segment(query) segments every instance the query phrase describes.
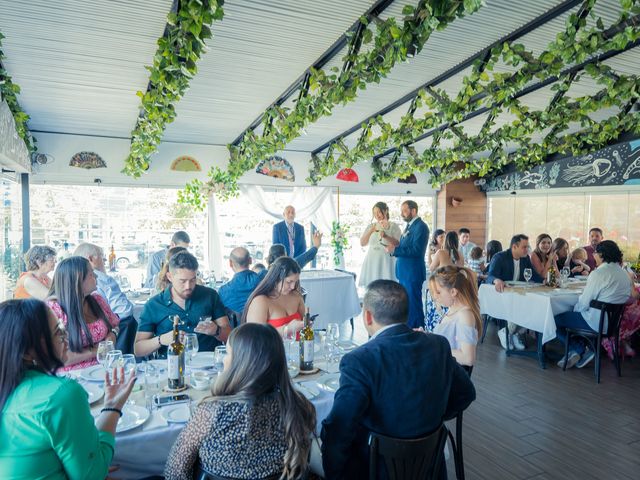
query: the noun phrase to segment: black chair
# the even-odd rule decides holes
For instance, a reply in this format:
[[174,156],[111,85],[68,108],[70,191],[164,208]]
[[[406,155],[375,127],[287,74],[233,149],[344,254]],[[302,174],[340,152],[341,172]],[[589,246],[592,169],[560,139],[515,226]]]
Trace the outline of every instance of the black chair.
[[[335,270],[337,271],[351,275],[352,275],[354,281],[355,282],[357,287],[357,275],[356,273],[341,269],[336,268]],[[350,323],[353,331],[354,327],[354,321],[353,316],[351,319],[350,317]]]
[[415,439],[399,439],[371,433],[369,438],[370,458],[369,479],[374,480],[379,477],[378,466],[380,461],[384,461],[389,480],[406,480],[417,479],[422,480],[439,479],[440,470],[444,462],[443,453],[448,431],[445,425],[441,424],[437,429],[426,437]]
[[[579,336],[587,340],[595,352],[595,370],[596,382],[600,383],[601,344],[603,336],[610,337],[615,335],[615,341],[613,347],[614,362],[618,376],[621,376],[621,370],[619,356],[619,343],[620,323],[626,304],[613,304],[594,300],[590,301],[590,307],[600,310],[599,328],[597,332],[590,329],[570,328],[566,328],[564,359],[563,371],[566,370],[568,355],[569,340],[571,336]],[[603,333],[605,315],[608,320],[607,332]]]
[[[452,431],[448,430],[448,435],[452,448],[454,456],[454,461],[456,476],[457,480],[465,480],[464,465],[462,443],[462,432],[463,412],[459,412],[456,416],[456,431],[455,440]],[[471,377],[473,366],[462,365],[462,367],[467,373]]]

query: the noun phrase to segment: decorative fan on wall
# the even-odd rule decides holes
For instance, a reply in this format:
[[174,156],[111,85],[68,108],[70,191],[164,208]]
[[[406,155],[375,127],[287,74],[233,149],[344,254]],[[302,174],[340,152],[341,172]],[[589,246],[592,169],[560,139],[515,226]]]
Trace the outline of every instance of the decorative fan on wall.
[[289,181],[295,181],[295,175],[292,165],[285,159],[278,156],[272,156],[260,162],[256,169],[256,173]]
[[107,165],[100,155],[94,152],[82,151],[84,152],[79,152],[74,155],[69,162],[69,166],[87,169],[106,168]]
[[169,170],[187,172],[192,172],[196,171],[198,172],[203,171],[200,164],[194,157],[184,155],[176,158],[172,163]]

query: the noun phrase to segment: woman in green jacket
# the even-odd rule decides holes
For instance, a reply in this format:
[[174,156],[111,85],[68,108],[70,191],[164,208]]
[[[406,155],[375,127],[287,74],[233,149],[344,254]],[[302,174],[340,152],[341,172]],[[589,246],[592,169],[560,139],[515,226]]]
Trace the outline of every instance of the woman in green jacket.
[[66,333],[54,314],[41,300],[11,300],[0,303],[0,471],[4,480],[69,479],[105,479],[113,456],[115,427],[121,415],[121,410],[129,395],[135,381],[135,376],[124,382],[124,370],[110,376],[115,380],[105,379],[104,408],[94,423],[84,389],[76,381],[55,375],[56,370],[62,367],[67,348]]

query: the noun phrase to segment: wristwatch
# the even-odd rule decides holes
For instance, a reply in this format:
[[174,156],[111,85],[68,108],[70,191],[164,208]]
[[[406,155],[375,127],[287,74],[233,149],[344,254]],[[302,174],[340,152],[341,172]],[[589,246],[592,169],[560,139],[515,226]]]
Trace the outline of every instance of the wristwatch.
[[116,326],[111,329],[111,331],[115,336],[117,338],[119,334],[119,328]]

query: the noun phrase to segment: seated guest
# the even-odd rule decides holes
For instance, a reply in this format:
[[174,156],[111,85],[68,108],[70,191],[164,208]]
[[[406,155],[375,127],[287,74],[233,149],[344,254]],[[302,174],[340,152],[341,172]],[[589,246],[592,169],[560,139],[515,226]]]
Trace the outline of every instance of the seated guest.
[[133,315],[133,305],[122,291],[115,279],[107,274],[104,259],[104,253],[103,249],[96,245],[89,243],[81,243],[75,250],[74,255],[83,257],[88,260],[96,276],[97,282],[97,291],[99,295],[106,299],[111,309],[120,319],[119,328],[119,332],[115,346],[115,348],[126,354],[133,354],[133,347],[137,330],[138,324]]
[[181,319],[180,329],[186,332],[197,333],[200,351],[212,351],[226,340],[231,329],[224,307],[216,291],[210,288],[196,284],[198,260],[188,252],[184,251],[176,254],[169,261],[169,271],[167,275],[170,285],[163,291],[149,299],[142,312],[134,349],[137,356],[145,356],[157,351],[162,356],[166,356],[166,348],[173,340],[173,320],[176,315]]
[[302,328],[303,324],[302,318],[305,313],[305,307],[299,285],[300,267],[294,259],[285,256],[277,259],[269,268],[265,277],[259,284],[246,302],[246,306],[243,313],[242,322],[269,324],[276,328],[282,335],[285,325],[297,332]]
[[552,241],[550,256],[552,257],[551,265],[555,267],[556,275],[559,275],[560,271],[566,266],[569,266],[569,244],[565,239],[558,237]]
[[477,247],[477,246],[471,249],[467,262],[468,268],[475,273],[477,278],[483,280],[487,277],[484,274],[485,264],[483,258],[483,251],[481,247]]
[[[519,234],[512,237],[510,244],[510,248],[498,253],[492,257],[487,278],[486,283],[495,285],[496,292],[503,292],[507,281],[525,281],[523,273],[526,268],[532,269],[532,280],[538,283],[542,283],[543,279],[536,271],[533,267],[528,254],[529,245],[527,236],[523,234]],[[513,335],[509,344],[507,342],[507,330],[504,328],[498,331],[498,336],[502,347],[506,349],[512,346],[520,350],[525,349],[524,344],[520,336],[524,334],[525,329],[519,328],[514,322],[508,322],[509,333]]]
[[459,247],[459,241],[457,233],[455,231],[451,231],[446,234],[443,247],[433,255],[432,260],[429,266],[429,271],[431,272],[442,266],[453,265],[464,266],[464,257]]
[[231,333],[224,362],[224,370],[211,390],[214,396],[204,399],[196,409],[187,425],[178,437],[169,454],[164,473],[166,480],[190,480],[195,477],[195,465],[199,462],[203,470],[218,477],[240,479],[270,478],[295,479],[305,478],[316,419],[315,408],[302,394],[295,390],[289,377],[283,343],[277,332],[270,325],[244,324]]
[[183,251],[187,251],[186,247],[176,246],[177,247],[172,247],[168,250],[167,250],[164,262],[157,276],[157,280],[155,284],[156,290],[160,292],[165,290],[171,284],[168,278],[169,268],[169,262],[172,257],[176,254]]
[[482,323],[478,295],[477,282],[474,274],[470,269],[454,266],[446,266],[438,269],[430,276],[429,287],[437,302],[449,308],[447,313],[442,320],[432,332],[444,336],[449,341],[453,357],[462,365],[473,366],[476,358],[476,346],[482,330]]
[[430,265],[433,259],[433,256],[443,247],[446,233],[443,229],[436,229],[433,233],[433,235],[429,243],[427,251],[428,251],[427,258],[427,265]]
[[[589,307],[592,299],[607,303],[620,304],[626,303],[631,295],[634,287],[633,282],[621,266],[623,255],[616,243],[608,239],[597,244],[595,248],[596,269],[588,276],[585,288],[572,312],[564,312],[554,317],[558,329],[557,336],[563,343],[566,336],[564,328],[575,328],[590,329],[597,332],[600,316],[600,310]],[[566,368],[575,367],[582,368],[594,359],[595,353],[588,345],[586,341],[580,338],[573,337],[570,341]],[[558,363],[559,368],[564,365],[564,356]],[[605,321],[604,329],[606,333],[607,326]]]
[[531,263],[534,269],[541,278],[546,278],[547,272],[554,263],[556,259],[552,253],[552,240],[551,236],[545,233],[541,233],[536,239],[536,246],[531,255]]
[[252,259],[248,249],[241,247],[237,247],[230,252],[229,265],[235,273],[232,279],[219,288],[218,293],[224,305],[235,312],[243,312],[247,300],[260,281],[258,274],[250,270]]
[[458,230],[459,239],[460,243],[460,249],[463,255],[464,260],[467,261],[469,258],[470,253],[473,248],[477,245],[470,241],[470,229],[463,227]]
[[571,253],[569,262],[570,272],[570,276],[573,277],[585,276],[589,275],[591,269],[586,263],[588,256],[586,250],[583,248],[575,248]]
[[487,243],[485,249],[485,267],[482,273],[488,273],[488,269],[492,259],[495,255],[503,250],[501,242],[497,240],[492,240]]
[[164,263],[168,249],[173,247],[180,246],[186,248],[188,248],[191,242],[188,234],[183,231],[176,231],[173,235],[169,246],[152,254],[149,258],[145,283],[145,288],[154,288],[158,275]]
[[36,245],[30,248],[24,256],[24,259],[27,270],[19,276],[14,293],[14,298],[18,299],[31,298],[36,298],[42,300],[46,299],[51,285],[51,281],[48,274],[54,270],[56,263],[56,252],[52,247]]
[[111,309],[105,298],[96,292],[97,284],[96,275],[87,258],[76,256],[71,256],[61,261],[56,270],[47,303],[67,330],[69,339],[69,351],[65,360],[63,370],[79,369],[97,364],[96,355],[99,342],[109,340],[116,344],[118,335],[120,319]]
[[388,280],[376,280],[368,286],[363,302],[363,320],[365,328],[371,337],[367,343],[343,356],[340,365],[340,386],[335,395],[331,412],[322,423],[322,458],[325,477],[331,479],[369,478],[369,432],[375,432],[387,436],[408,439],[426,436],[438,428],[444,419],[451,418],[464,409],[475,399],[475,390],[467,374],[452,356],[449,344],[444,337],[414,331],[406,325],[409,310],[406,289],[396,282]]
[[[640,328],[640,287],[634,287],[631,297],[625,309],[620,323],[619,342],[619,356],[636,357],[636,352],[631,345],[631,339]],[[616,337],[602,338],[602,344],[611,360],[614,360],[613,349],[613,343]]]
[[122,415],[121,411],[135,383],[135,375],[124,383],[124,370],[106,377],[102,410],[96,419],[92,416],[84,388],[74,380],[56,376],[56,371],[63,366],[67,352],[66,333],[53,313],[41,300],[9,300],[0,304],[0,419],[0,471],[3,479],[102,479],[106,477],[114,454],[116,424]]
[[262,272],[266,271],[266,269],[265,265],[259,262],[252,265],[251,270],[257,274],[262,274]]
[[587,261],[585,262],[589,267],[591,271],[595,270],[596,266],[596,261],[594,255],[596,246],[603,240],[603,230],[597,227],[594,227],[589,230],[589,245],[583,247],[587,253]]

